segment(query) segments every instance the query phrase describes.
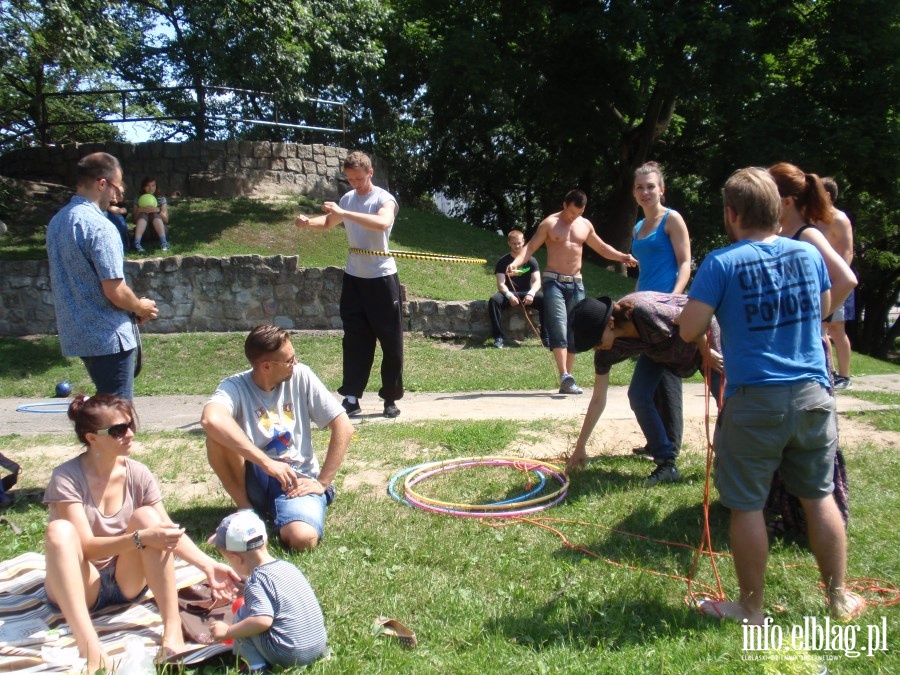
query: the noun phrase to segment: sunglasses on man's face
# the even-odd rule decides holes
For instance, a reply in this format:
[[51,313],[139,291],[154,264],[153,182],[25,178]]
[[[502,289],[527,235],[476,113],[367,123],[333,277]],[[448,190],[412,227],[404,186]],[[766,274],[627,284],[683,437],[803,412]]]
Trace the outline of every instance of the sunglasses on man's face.
[[116,439],[120,439],[124,438],[128,430],[134,432],[136,427],[134,420],[128,421],[130,422],[113,425],[105,429],[96,430],[94,433],[101,435],[108,435]]

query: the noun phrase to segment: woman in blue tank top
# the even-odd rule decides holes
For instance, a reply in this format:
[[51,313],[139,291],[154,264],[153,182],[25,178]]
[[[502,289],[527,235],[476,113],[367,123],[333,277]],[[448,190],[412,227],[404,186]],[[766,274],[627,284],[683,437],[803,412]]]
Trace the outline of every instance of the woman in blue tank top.
[[[634,176],[633,195],[644,216],[635,226],[631,253],[639,262],[639,276],[636,290],[678,294],[684,293],[690,277],[691,252],[688,231],[684,220],[678,212],[663,206],[665,187],[662,169],[657,162],[647,162],[636,170]],[[640,407],[645,415],[657,417],[665,429],[668,442],[676,456],[680,450],[683,428],[682,380],[671,372],[642,355],[638,357],[629,391],[629,398],[636,413]],[[659,464],[651,477],[657,474],[659,482],[677,480],[679,476],[673,460],[670,466],[659,462],[660,453],[670,455],[670,448],[653,448],[649,443],[643,447],[633,448],[633,454],[653,459]]]
[[664,206],[665,183],[661,167],[655,162],[647,162],[635,171],[633,196],[645,215],[635,226],[631,253],[639,262],[640,274],[636,291],[652,291],[677,294],[684,293],[690,277],[691,250],[688,232],[684,219],[678,212]]

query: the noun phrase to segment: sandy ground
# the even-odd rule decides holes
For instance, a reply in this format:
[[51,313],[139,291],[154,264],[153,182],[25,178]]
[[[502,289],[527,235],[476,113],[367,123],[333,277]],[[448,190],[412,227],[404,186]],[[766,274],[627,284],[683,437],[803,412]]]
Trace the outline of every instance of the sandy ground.
[[[556,419],[559,423],[553,432],[524,434],[507,449],[513,455],[548,459],[566,456],[573,446],[592,391],[588,388],[582,396],[565,396],[550,392],[480,392],[447,394],[409,393],[398,404],[403,412],[396,421],[381,417],[380,399],[372,397],[363,398],[363,414],[353,421],[361,429],[367,425],[428,420],[532,419]],[[51,469],[79,451],[66,416],[57,412],[27,413],[16,409],[35,402],[0,398],[0,435],[18,434],[24,436],[49,433],[59,438],[59,442],[43,443],[15,452],[14,459],[23,465],[22,488],[45,485]],[[632,448],[643,444],[643,436],[629,408],[625,387],[611,387],[607,408],[592,438],[588,451],[590,457],[630,454]],[[159,431],[184,431],[202,435],[198,421],[206,397],[194,396],[139,397],[135,402],[143,429]],[[846,412],[876,409],[880,407],[842,393],[839,398],[841,445],[848,448],[865,444],[895,450],[900,447],[900,433],[878,431],[859,417],[847,417]],[[192,443],[197,449],[196,461],[203,465],[196,471],[173,471],[163,480],[165,493],[187,500],[220,492],[221,488],[207,468],[200,443]],[[706,442],[705,398],[702,385],[686,384],[684,392],[685,407],[684,452],[704,453]],[[368,489],[377,494],[384,494],[389,476],[355,461],[350,457],[341,469],[343,489]],[[855,389],[900,393],[900,376],[871,376],[853,379]],[[156,438],[148,442],[149,450],[184,447],[182,439]],[[31,410],[54,410],[54,406],[38,407]]]

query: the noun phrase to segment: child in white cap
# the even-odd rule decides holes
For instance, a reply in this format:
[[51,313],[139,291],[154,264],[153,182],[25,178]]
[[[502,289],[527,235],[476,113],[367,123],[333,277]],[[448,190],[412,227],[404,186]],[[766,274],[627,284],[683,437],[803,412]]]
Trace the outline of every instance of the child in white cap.
[[232,626],[218,620],[210,623],[210,634],[217,641],[234,639],[236,653],[246,660],[252,671],[264,670],[271,665],[289,667],[308,664],[327,654],[327,636],[320,605],[307,579],[292,563],[273,557],[268,551],[265,525],[255,513],[249,510],[242,510],[226,517],[208,542],[216,547],[229,565],[245,579],[244,603],[236,613]]

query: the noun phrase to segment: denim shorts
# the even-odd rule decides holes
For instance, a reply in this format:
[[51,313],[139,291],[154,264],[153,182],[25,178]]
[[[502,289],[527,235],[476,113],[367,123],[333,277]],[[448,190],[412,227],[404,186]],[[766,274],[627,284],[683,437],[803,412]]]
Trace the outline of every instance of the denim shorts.
[[[143,588],[137,595],[132,598],[125,597],[118,585],[115,579],[115,573],[117,560],[115,560],[108,566],[99,570],[100,580],[100,588],[97,599],[94,604],[89,610],[90,613],[98,612],[106,607],[114,605],[130,604],[138,601],[147,594],[148,588],[145,584]],[[48,599],[48,603],[56,612],[61,611],[58,605]]]
[[788,492],[801,499],[823,499],[833,494],[834,459],[837,448],[837,425],[834,399],[820,383],[803,382],[787,385],[739,387],[727,400],[717,421],[714,444],[716,449],[714,481],[722,504],[728,508],[749,511],[761,510],[765,505],[774,471],[779,470],[784,479]]
[[546,322],[550,349],[566,348],[573,352],[575,348],[569,346],[568,312],[581,300],[585,299],[585,290],[582,282],[561,282],[551,277],[543,277],[542,288],[544,295],[544,311],[543,318]]
[[258,466],[250,462],[245,462],[246,487],[249,500],[258,513],[266,514],[271,517],[277,530],[292,522],[302,522],[314,527],[320,540],[323,536],[326,507],[334,500],[334,486],[329,486],[324,494],[320,495],[313,494],[290,498],[286,496],[279,482],[267,474]]

